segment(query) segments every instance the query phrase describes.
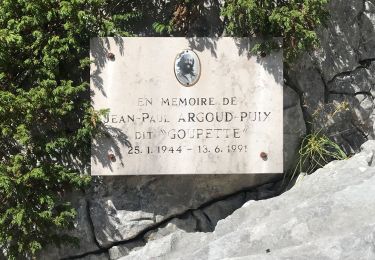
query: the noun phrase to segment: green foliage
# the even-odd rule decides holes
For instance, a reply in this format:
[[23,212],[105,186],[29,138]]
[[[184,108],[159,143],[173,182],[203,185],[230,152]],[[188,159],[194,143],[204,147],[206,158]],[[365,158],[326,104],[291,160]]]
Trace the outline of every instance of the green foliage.
[[164,32],[171,33],[173,29],[173,24],[171,22],[167,24],[165,24],[158,22],[154,22],[152,26],[155,31],[155,32],[160,33],[160,34]]
[[226,22],[226,31],[230,34],[236,36],[257,36],[265,39],[265,43],[257,46],[251,51],[258,52],[269,51],[269,46],[272,45],[272,37],[283,37],[284,43],[284,55],[287,62],[292,62],[302,51],[310,50],[318,45],[318,40],[315,29],[326,21],[328,14],[326,7],[328,0],[231,0],[226,1],[222,13]]
[[293,172],[290,177],[291,180],[301,173],[311,174],[312,173],[319,168],[321,168],[333,160],[343,160],[348,158],[344,151],[340,147],[340,146],[333,141],[327,136],[320,131],[314,131],[310,134],[306,135],[301,144],[299,151],[298,161],[296,166]]
[[124,36],[133,34],[134,26],[141,20],[139,11],[130,4],[125,5],[122,1],[90,0],[58,1],[52,0],[2,0],[0,7],[0,250],[4,251],[9,259],[33,256],[37,250],[52,242],[75,241],[59,234],[64,228],[71,228],[76,212],[62,197],[66,192],[85,187],[89,180],[85,173],[89,165],[91,137],[97,125],[98,119],[98,112],[93,111],[89,99],[89,41],[91,37],[117,35]]
[[322,124],[343,113],[350,110],[350,105],[346,100],[339,103],[335,102],[331,103],[320,104],[316,109],[312,115],[311,121],[307,121],[310,134],[306,135],[303,139],[301,143],[295,168],[294,168],[293,172],[285,174],[283,179],[287,178],[291,181],[301,174],[310,174],[327,164],[333,160],[343,160],[348,158],[348,155],[342,150],[340,146],[322,130],[327,128]]
[[[257,54],[267,53],[274,49],[280,48],[279,44],[274,40],[274,37],[283,37],[283,47],[285,54],[285,59],[289,64],[301,53],[315,48],[319,43],[315,30],[321,25],[324,25],[328,17],[328,13],[326,5],[329,0],[229,0],[224,2],[223,6],[215,5],[215,1],[211,2],[211,9],[218,9],[224,19],[224,25],[226,34],[238,37],[250,37],[254,36],[264,39],[263,43],[256,45],[251,51]],[[155,21],[152,26],[155,32],[166,35],[183,36],[204,36],[205,31],[202,24],[206,21],[204,17],[212,15],[212,11],[205,5],[205,1],[199,0],[175,1],[154,1],[155,5],[151,8],[158,10],[153,16]],[[214,29],[212,27],[210,31],[220,35],[222,31],[218,28]]]
[[153,16],[153,21],[152,28],[154,32],[166,36],[176,36],[191,37],[195,36],[202,37],[206,37],[213,34],[217,36],[221,35],[222,31],[222,26],[219,17],[219,12],[222,5],[217,1],[189,0],[173,0],[171,1],[155,0],[152,5],[149,5],[149,9],[155,12],[148,14]]

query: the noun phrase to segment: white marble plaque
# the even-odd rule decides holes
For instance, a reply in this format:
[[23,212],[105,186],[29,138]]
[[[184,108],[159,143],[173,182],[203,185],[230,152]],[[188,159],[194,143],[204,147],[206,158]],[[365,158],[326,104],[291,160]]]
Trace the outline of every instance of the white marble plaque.
[[264,57],[253,56],[248,53],[254,43],[251,39],[219,38],[166,38],[130,37],[128,38],[93,38],[90,44],[90,56],[93,61],[91,68],[91,83],[92,101],[95,109],[109,109],[109,114],[103,118],[104,125],[92,142],[91,175],[222,174],[283,173],[283,82],[282,52],[275,52]]

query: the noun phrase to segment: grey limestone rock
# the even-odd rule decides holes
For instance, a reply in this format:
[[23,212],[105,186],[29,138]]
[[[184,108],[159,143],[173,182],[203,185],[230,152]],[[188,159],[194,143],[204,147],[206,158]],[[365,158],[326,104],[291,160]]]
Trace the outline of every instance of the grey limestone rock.
[[143,248],[134,251],[120,260],[153,259],[212,259],[324,259],[375,259],[375,200],[375,174],[374,161],[375,141],[368,141],[362,147],[362,152],[345,161],[334,161],[310,175],[304,177],[290,190],[279,196],[267,200],[255,201],[249,201],[227,218],[218,222],[214,233],[190,233],[182,230],[178,230],[162,238],[148,242]]
[[329,2],[330,18],[327,25],[327,28],[323,28],[318,32],[320,37],[321,46],[322,47],[315,51],[314,56],[323,77],[326,82],[331,80],[336,75],[345,71],[351,71],[359,65],[359,58],[358,51],[361,39],[360,34],[359,18],[364,9],[364,2],[361,0],[333,0]]
[[81,258],[79,259],[86,260],[109,260],[110,258],[108,254],[109,253],[99,253],[97,254],[91,254]]
[[364,1],[364,11],[360,17],[361,43],[359,47],[359,51],[360,59],[363,60],[370,59],[374,59],[375,53],[374,55],[375,45],[375,1]]
[[318,131],[327,135],[341,146],[347,153],[352,154],[358,152],[361,144],[367,140],[374,138],[374,117],[373,113],[375,84],[374,76],[375,68],[375,51],[373,44],[375,37],[375,30],[374,1],[361,1],[353,0],[347,1],[333,0],[329,2],[330,19],[327,27],[320,30],[318,34],[321,42],[321,47],[311,53],[305,54],[292,66],[286,72],[287,83],[300,94],[302,107],[309,132]]
[[303,113],[301,108],[300,99],[297,93],[292,89],[288,86],[284,86],[284,121],[283,125],[284,137],[284,172],[285,172],[292,168],[296,157],[296,154],[300,145],[300,141],[306,133],[306,125],[304,120]]
[[121,177],[103,177],[97,185],[93,187],[89,200],[90,202],[90,214],[94,229],[95,236],[101,247],[107,248],[117,242],[132,239],[146,230],[150,228],[158,226],[161,222],[182,214],[191,209],[195,209],[207,202],[235,192],[239,190],[246,189],[274,180],[282,175],[275,175],[261,174],[259,175],[227,175],[207,176],[203,175],[199,176],[129,176],[125,178]]

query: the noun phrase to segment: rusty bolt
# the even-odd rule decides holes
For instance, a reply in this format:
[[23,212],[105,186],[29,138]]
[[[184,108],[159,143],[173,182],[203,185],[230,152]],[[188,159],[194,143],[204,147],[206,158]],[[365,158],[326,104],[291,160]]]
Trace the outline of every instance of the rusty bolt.
[[267,153],[263,152],[262,153],[261,151],[260,156],[264,161],[268,159],[268,157]]
[[116,161],[116,158],[114,154],[110,153],[109,155],[108,153],[108,159],[113,162]]
[[114,60],[115,59],[115,55],[113,53],[109,52],[108,54],[107,52],[107,58],[111,60]]

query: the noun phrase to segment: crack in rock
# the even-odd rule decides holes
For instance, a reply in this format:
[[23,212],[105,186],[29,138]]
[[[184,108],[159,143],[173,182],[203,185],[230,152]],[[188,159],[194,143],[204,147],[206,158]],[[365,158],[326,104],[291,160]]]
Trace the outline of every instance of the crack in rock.
[[374,98],[374,97],[372,93],[367,91],[360,91],[353,93],[347,92],[343,92],[331,90],[330,92],[329,90],[329,94],[332,95],[342,95],[351,96],[353,97],[359,95],[365,95],[371,97],[373,100]]
[[[61,260],[67,260],[78,259],[86,257],[90,255],[99,255],[104,253],[108,253],[111,248],[118,246],[141,242],[141,244],[145,245],[144,237],[152,231],[156,231],[160,228],[165,226],[175,218],[182,218],[190,214],[193,215],[197,211],[201,211],[203,216],[207,218],[207,222],[213,224],[209,216],[204,211],[204,209],[215,204],[229,199],[232,197],[237,196],[243,194],[244,198],[246,198],[246,193],[255,191],[257,195],[255,200],[261,200],[270,198],[279,195],[282,191],[280,184],[280,180],[276,182],[270,183],[262,185],[256,188],[252,187],[247,189],[243,189],[231,194],[226,195],[218,198],[213,199],[202,204],[198,207],[194,209],[189,209],[179,214],[176,214],[165,219],[157,223],[142,230],[139,234],[132,238],[124,240],[113,242],[108,246],[104,247],[103,246],[96,250],[77,255],[64,258],[61,258]],[[246,202],[244,200],[242,204]],[[97,239],[94,240],[97,242]]]
[[360,65],[356,67],[352,70],[344,71],[337,74],[330,80],[326,83],[328,85],[334,82],[338,77],[345,76],[349,76],[357,71],[357,70],[362,69],[366,69],[366,66],[364,65]]

